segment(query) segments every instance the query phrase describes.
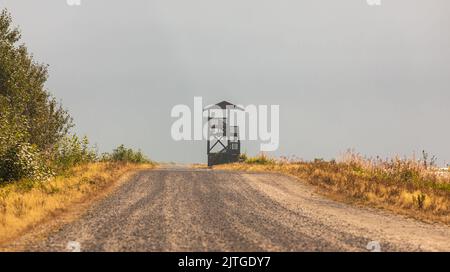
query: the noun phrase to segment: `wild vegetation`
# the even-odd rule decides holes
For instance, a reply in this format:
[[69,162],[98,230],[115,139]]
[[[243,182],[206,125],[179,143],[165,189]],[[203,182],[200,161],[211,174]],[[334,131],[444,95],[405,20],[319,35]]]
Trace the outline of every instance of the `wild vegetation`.
[[101,160],[102,161],[106,161],[128,163],[151,163],[151,162],[140,150],[136,151],[130,148],[127,148],[123,145],[119,145],[116,149],[115,148],[111,154],[107,153],[103,154]]
[[48,221],[73,210],[78,211],[83,204],[87,204],[106,193],[118,183],[124,175],[131,175],[135,170],[153,167],[153,164],[134,164],[103,162],[84,164],[72,168],[63,175],[59,175],[50,179],[46,182],[40,182],[35,180],[25,179],[14,182],[4,183],[0,185],[0,252],[2,249],[1,244],[22,234],[31,228]]
[[47,65],[36,62],[24,44],[20,43],[21,34],[18,28],[13,26],[11,15],[4,9],[0,14],[0,241],[19,233],[61,210],[67,209],[72,204],[89,199],[96,192],[98,193],[118,180],[121,175],[134,169],[155,166],[139,151],[135,151],[122,145],[112,151],[99,156],[95,148],[91,146],[87,137],[80,137],[70,132],[73,125],[71,116],[45,87],[48,75]]
[[36,62],[24,44],[20,43],[21,34],[18,28],[13,26],[11,15],[4,9],[0,14],[0,182],[10,182],[25,179],[37,181],[46,181],[51,177],[64,172],[75,166],[100,161],[143,163],[150,162],[140,151],[134,151],[121,145],[110,154],[99,156],[94,148],[90,147],[89,140],[70,133],[73,123],[71,116],[56,100],[45,87],[48,75],[47,65]]
[[319,191],[339,200],[380,207],[421,219],[450,223],[450,174],[448,169],[440,169],[435,166],[435,157],[430,158],[426,152],[422,153],[422,158],[402,158],[382,159],[378,157],[374,158],[367,158],[357,153],[349,151],[339,160],[326,161],[321,159],[310,161],[293,160],[284,158],[277,160],[271,159],[263,154],[254,158],[242,157],[242,162],[228,165],[216,166],[216,168],[252,171],[274,171],[292,175],[318,187]]
[[55,151],[55,147],[68,133],[73,124],[70,116],[67,112],[46,89],[44,85],[47,79],[47,66],[36,62],[28,51],[25,45],[20,43],[21,34],[18,28],[13,27],[11,15],[4,9],[0,14],[0,181],[10,181],[24,178],[44,180],[53,174],[51,169],[52,167],[50,159]]

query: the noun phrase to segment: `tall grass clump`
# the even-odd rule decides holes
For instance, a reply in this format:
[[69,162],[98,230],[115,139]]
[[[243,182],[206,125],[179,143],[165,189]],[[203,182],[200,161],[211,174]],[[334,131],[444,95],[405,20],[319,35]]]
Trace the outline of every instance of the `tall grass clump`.
[[240,155],[240,161],[249,164],[258,164],[263,165],[275,163],[275,160],[274,160],[270,158],[264,153],[262,153],[257,156],[253,157],[248,157],[245,153]]

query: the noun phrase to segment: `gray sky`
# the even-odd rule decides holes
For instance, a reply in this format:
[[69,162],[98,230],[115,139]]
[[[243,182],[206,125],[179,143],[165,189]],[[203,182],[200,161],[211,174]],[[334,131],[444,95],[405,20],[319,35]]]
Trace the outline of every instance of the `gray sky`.
[[[50,64],[50,76],[47,87],[68,108],[75,119],[77,133],[88,135],[101,151],[108,151],[120,143],[141,149],[154,160],[189,162],[206,160],[206,143],[174,142],[169,135],[173,120],[169,112],[175,104],[193,105],[193,96],[203,96],[207,104],[224,100],[241,104],[280,104],[280,149],[271,155],[295,155],[307,159],[336,157],[349,147],[367,155],[410,155],[423,149],[438,156],[441,162],[450,162],[450,32],[450,2],[446,0],[381,0],[381,6],[368,6],[365,0],[188,0],[121,0],[81,0],[81,7],[68,6],[65,0],[0,0],[0,7],[7,7],[22,30],[23,40],[38,60]],[[253,155],[257,152],[258,143],[244,143],[245,149]]]

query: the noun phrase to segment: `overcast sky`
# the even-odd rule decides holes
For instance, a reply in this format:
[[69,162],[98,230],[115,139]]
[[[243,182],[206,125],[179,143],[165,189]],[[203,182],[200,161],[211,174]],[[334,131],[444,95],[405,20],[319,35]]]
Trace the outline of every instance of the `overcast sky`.
[[[141,149],[153,159],[163,161],[206,162],[206,142],[174,142],[169,134],[173,119],[169,115],[175,104],[193,105],[193,96],[202,96],[207,104],[226,100],[239,104],[280,104],[280,148],[273,155],[296,155],[303,158],[335,158],[349,147],[367,155],[410,155],[423,149],[438,156],[442,163],[450,161],[450,0],[381,0],[381,6],[369,6],[365,0],[161,0],[81,0],[81,6],[68,6],[65,0],[0,0],[0,7],[7,7],[23,32],[23,40],[37,60],[50,64],[50,76],[47,87],[69,110],[76,121],[76,133],[88,135],[101,151],[108,151],[120,143]],[[244,143],[243,149],[252,154],[257,153],[258,143]]]

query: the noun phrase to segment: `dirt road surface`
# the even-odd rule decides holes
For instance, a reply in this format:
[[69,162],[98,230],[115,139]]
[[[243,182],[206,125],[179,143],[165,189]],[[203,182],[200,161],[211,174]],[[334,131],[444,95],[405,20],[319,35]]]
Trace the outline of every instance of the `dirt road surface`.
[[442,225],[425,223],[376,209],[356,207],[330,200],[316,193],[312,187],[294,178],[278,174],[233,172],[203,169],[177,168],[172,167],[140,172],[110,195],[95,204],[77,220],[65,225],[42,240],[26,247],[29,251],[65,251],[78,247],[82,251],[368,251],[368,243],[371,250],[392,251],[450,251],[450,227]]

